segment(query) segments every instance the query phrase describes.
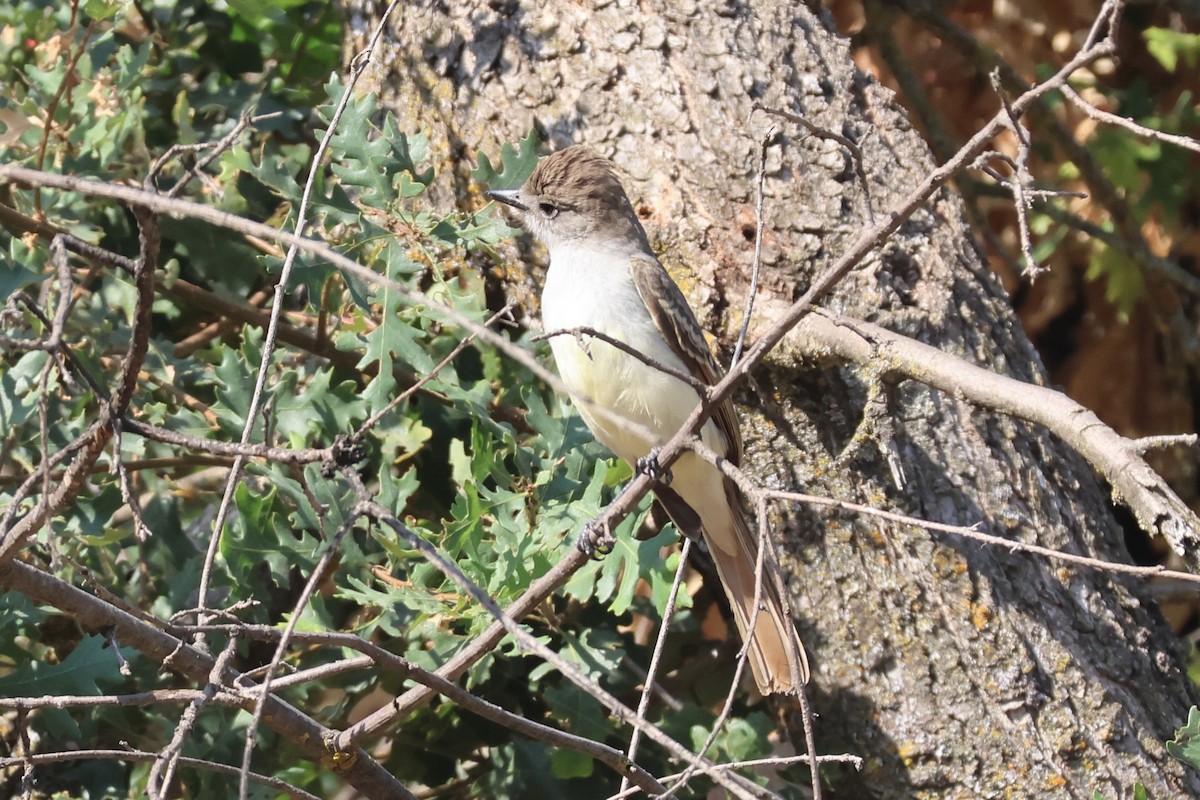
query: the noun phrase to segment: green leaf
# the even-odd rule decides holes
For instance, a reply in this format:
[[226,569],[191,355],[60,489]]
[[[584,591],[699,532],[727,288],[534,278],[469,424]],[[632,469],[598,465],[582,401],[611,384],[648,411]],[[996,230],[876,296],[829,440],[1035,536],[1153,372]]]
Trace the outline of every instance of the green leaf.
[[3,265],[0,269],[0,303],[6,304],[11,296],[20,290],[45,280],[49,275],[32,268],[26,259],[18,258],[16,251],[25,249],[19,238],[14,237],[11,241],[10,245],[13,251],[11,256],[5,258]]
[[556,748],[551,755],[551,768],[554,775],[560,779],[581,778],[588,778],[593,775],[595,766],[594,759],[589,755],[567,748]]
[[0,373],[0,426],[5,430],[15,431],[29,418],[30,414],[37,406],[37,377],[50,355],[44,351],[29,351],[20,357],[16,362]]
[[121,493],[114,480],[105,483],[101,490],[93,494],[91,502],[84,504],[77,504],[68,515],[67,529],[73,533],[79,535],[91,546],[98,546],[103,543],[119,541],[132,534],[132,526],[105,529],[105,525],[116,511],[124,505]]
[[367,416],[367,409],[354,382],[344,381],[332,386],[333,370],[324,368],[308,376],[302,385],[298,385],[301,375],[294,370],[283,373],[280,380],[271,391],[276,435],[289,441],[293,446],[302,447],[314,442],[331,442],[340,433],[352,429]]
[[[769,754],[771,750],[769,735],[774,727],[770,719],[761,712],[754,712],[745,717],[734,716],[729,718],[705,755],[721,760],[737,761],[763,757]],[[690,727],[691,746],[695,750],[699,750],[708,738],[710,730],[707,726],[697,724]]]
[[[219,402],[214,404],[212,409],[225,429],[239,435],[249,408],[254,381],[251,377],[255,374],[264,332],[256,328],[246,328],[243,333],[243,349],[240,353],[236,348],[221,348],[220,353],[221,361],[213,367],[211,374],[203,377],[202,382],[213,384]],[[261,428],[257,426],[254,432],[255,440],[261,440]],[[250,366],[253,359],[255,366]]]
[[266,580],[278,588],[289,588],[293,579],[293,569],[308,575],[319,554],[320,544],[310,532],[296,528],[289,519],[291,509],[281,501],[279,488],[273,486],[266,491],[254,490],[242,482],[235,491],[234,499],[238,514],[233,517],[221,537],[220,552],[237,584],[244,587],[262,587]]
[[1169,754],[1178,760],[1194,769],[1200,769],[1200,709],[1193,705],[1189,712],[1187,723],[1175,732],[1174,739],[1166,742],[1165,746]]
[[258,17],[268,16],[281,10],[303,4],[307,0],[227,0],[229,7],[241,17],[252,20]]
[[298,201],[301,195],[295,172],[298,166],[295,157],[298,153],[294,149],[289,152],[270,150],[260,153],[257,162],[245,148],[235,146],[221,156],[218,162],[221,166],[223,182],[231,182],[238,171],[245,172],[282,197],[294,202]]
[[592,739],[603,740],[611,730],[605,710],[594,697],[573,683],[564,680],[556,685],[548,687],[542,691],[542,698],[550,707],[554,714],[555,719],[562,721],[569,732]]
[[1126,320],[1136,304],[1145,294],[1145,278],[1141,265],[1113,247],[1105,247],[1091,257],[1086,274],[1087,280],[1096,280],[1102,278],[1106,281],[1105,292],[1106,298],[1116,307],[1121,320]]
[[1181,60],[1187,65],[1188,69],[1194,70],[1200,62],[1200,34],[1185,33],[1163,28],[1151,27],[1142,32],[1143,37],[1146,42],[1149,53],[1169,72],[1175,72]]
[[260,274],[260,253],[239,237],[229,236],[227,231],[191,218],[177,218],[165,215],[160,220],[160,228],[164,239],[173,242],[180,252],[185,254],[190,279],[200,278],[205,282],[211,282],[220,286],[223,293],[235,293],[240,296],[249,294]]
[[[61,663],[48,663],[32,659],[20,664],[7,675],[0,679],[0,697],[34,697],[48,695],[70,695],[91,696],[103,693],[99,683],[103,681],[111,682],[121,679],[118,662],[102,636],[91,636],[83,638]],[[137,653],[131,649],[123,649],[122,653],[127,657],[134,657]]]
[[83,12],[93,20],[98,21],[106,20],[116,14],[124,3],[111,0],[86,0],[82,5]]
[[[18,665],[12,672],[0,679],[0,696],[11,698],[17,697],[64,696],[90,696],[103,694],[101,683],[114,683],[122,680],[116,656],[110,651],[104,638],[100,636],[90,636],[81,640],[65,659],[55,664],[37,660],[29,660]],[[67,712],[57,709],[44,709],[41,721],[57,736],[80,736],[81,732],[77,722]],[[125,658],[135,658],[137,654],[133,649],[121,649]]]
[[477,167],[472,173],[472,178],[476,183],[492,189],[510,189],[518,187],[532,174],[537,162],[536,152],[539,141],[536,130],[531,130],[527,137],[518,144],[518,149],[507,143],[501,146],[501,168],[497,170],[486,154],[481,151],[477,155]]
[[663,581],[671,581],[673,576],[661,556],[662,547],[676,540],[678,536],[673,526],[665,526],[657,536],[645,541],[639,541],[633,537],[649,509],[651,498],[643,498],[639,512],[626,518],[616,530],[613,550],[607,556],[584,567],[572,577],[565,587],[567,593],[582,600],[593,597],[600,602],[609,603],[611,612],[618,615],[626,613],[632,605],[638,580],[644,577],[654,585],[661,585]]
[[[419,170],[416,164],[426,158],[428,140],[422,135],[408,136],[400,131],[392,113],[385,114],[382,130],[370,122],[377,110],[377,101],[374,93],[348,101],[330,145],[333,162],[331,169],[347,185],[359,188],[359,201],[377,208],[388,208],[397,197],[406,198],[421,194],[433,180],[434,169]],[[317,109],[324,119],[330,121],[337,103],[346,90],[336,79],[326,85],[332,103]]]

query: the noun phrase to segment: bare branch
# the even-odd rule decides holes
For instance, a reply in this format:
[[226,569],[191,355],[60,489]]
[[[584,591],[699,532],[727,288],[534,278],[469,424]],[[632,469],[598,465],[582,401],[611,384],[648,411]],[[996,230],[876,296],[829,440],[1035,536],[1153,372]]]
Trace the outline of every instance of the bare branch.
[[1196,447],[1200,442],[1200,435],[1194,433],[1190,434],[1164,435],[1142,437],[1129,442],[1129,446],[1139,453],[1144,453],[1154,449],[1160,449],[1180,446],[1187,447]]
[[[363,658],[346,660],[357,665],[365,661],[418,682],[455,703],[465,710],[524,736],[556,746],[572,749],[595,758],[618,774],[629,778],[643,791],[664,792],[665,788],[658,784],[650,774],[634,763],[633,759],[612,748],[595,741],[558,730],[513,713],[482,699],[436,673],[425,670],[405,659],[351,634],[295,631],[290,638],[295,642],[351,649],[364,654]],[[179,626],[175,630],[182,634],[205,633],[236,633],[248,639],[272,642],[282,642],[282,631],[270,626],[233,624],[229,625],[211,625]],[[276,688],[295,682],[300,673],[275,681]]]
[[1141,527],[1149,534],[1163,536],[1193,569],[1200,571],[1200,520],[1141,457],[1139,448],[1102,423],[1092,412],[1060,392],[999,375],[924,344],[861,321],[836,321],[828,315],[811,315],[796,332],[813,352],[831,353],[850,362],[865,365],[875,362],[882,373],[916,380],[977,405],[1044,426],[1076,450],[1111,484],[1116,498],[1132,510]]
[[1028,213],[1032,205],[1032,198],[1029,191],[1034,186],[1034,180],[1028,166],[1030,155],[1031,139],[1030,134],[1018,115],[1013,111],[1003,87],[999,71],[994,69],[990,76],[993,88],[1000,98],[1008,118],[1007,127],[1014,133],[1017,143],[1017,154],[1015,159],[1006,158],[1013,170],[1012,180],[999,182],[1012,192],[1017,216],[1017,224],[1022,254],[1025,260],[1025,273],[1032,281],[1045,271],[1038,263],[1033,252],[1032,236],[1029,225]]
[[[213,657],[186,643],[176,636],[155,627],[43,571],[20,561],[10,561],[0,565],[0,589],[20,592],[36,602],[52,605],[88,628],[101,629],[113,626],[120,641],[196,683],[207,684],[215,662]],[[334,771],[370,800],[393,798],[416,799],[402,784],[362,749],[350,748],[343,759],[331,760],[329,747],[336,733],[276,697],[271,696],[265,718],[267,724],[312,761]],[[238,674],[228,671],[219,679],[222,686],[229,687],[237,684]],[[248,711],[253,708],[254,698],[248,696],[241,706]]]
[[[700,428],[720,402],[730,395],[735,387],[813,308],[816,302],[823,297],[869,253],[885,241],[940,188],[984,150],[995,135],[1006,127],[1009,114],[1020,115],[1043,96],[1062,85],[1075,72],[1095,60],[1112,54],[1115,46],[1109,38],[1103,38],[1091,43],[1046,81],[1032,88],[1012,102],[1010,110],[1001,110],[968,141],[954,156],[937,168],[881,221],[867,227],[791,307],[785,311],[748,352],[709,393],[709,400],[695,410],[675,436],[658,450],[658,462],[666,469],[688,446],[687,442]],[[628,514],[651,488],[653,482],[650,476],[642,474],[635,477],[624,490],[604,511],[595,523],[599,529],[609,529]],[[1107,29],[1114,13],[1114,4],[1108,1],[1093,30],[1093,34]]]
[[222,686],[222,678],[230,669],[230,663],[236,652],[237,636],[232,635],[219,657],[214,661],[203,689],[185,710],[177,725],[170,741],[155,760],[147,780],[146,792],[152,800],[158,800],[170,794],[170,788],[182,749],[197,721],[201,710]]
[[[8,520],[17,504],[10,507],[0,541],[0,565],[13,558],[26,541],[45,521],[76,496],[92,466],[113,433],[118,420],[125,414],[136,387],[137,375],[147,352],[154,294],[154,271],[158,257],[159,239],[157,225],[149,210],[133,205],[133,212],[138,221],[141,252],[135,267],[134,280],[137,296],[129,344],[123,361],[120,382],[115,394],[105,405],[101,415],[73,445],[78,451],[67,469],[62,482],[52,491],[46,491],[37,506],[24,517],[10,526]],[[43,458],[42,464],[50,464],[51,458]]]
[[1085,100],[1069,84],[1065,84],[1061,90],[1066,99],[1091,119],[1107,124],[1123,128],[1141,137],[1164,142],[1195,152],[1200,153],[1200,142],[1191,137],[1171,134],[1141,125],[1128,118],[1102,110]]
[[[763,586],[765,567],[768,563],[767,555],[772,550],[767,535],[766,515],[759,517],[758,531],[759,535],[755,573],[753,612],[746,624],[747,633],[739,651],[735,670],[721,710],[718,714],[704,742],[698,749],[698,753],[708,753],[730,716],[741,682],[751,644],[750,638],[754,635],[759,615],[762,610]],[[677,796],[680,791],[686,787],[691,777],[701,770],[704,765],[698,756],[681,775],[678,780],[663,797],[668,798]],[[819,780],[813,772],[814,800],[821,800]],[[802,685],[800,691],[805,691]]]
[[[349,470],[342,471],[354,487],[359,499],[360,512],[385,525],[401,536],[411,546],[418,550],[448,578],[457,584],[493,616],[517,642],[521,648],[536,655],[549,663],[562,674],[604,705],[617,718],[642,730],[645,735],[659,744],[676,758],[706,760],[690,751],[653,725],[640,718],[617,698],[587,678],[576,668],[525,630],[492,600],[486,592],[472,581],[452,562],[445,558],[431,545],[413,532],[386,509],[373,501],[356,474]],[[738,797],[751,797],[745,779],[719,775],[714,776],[718,783]],[[577,548],[570,552],[585,558]]]
[[[662,614],[662,620],[636,713],[639,719],[645,719],[651,697],[653,693],[659,665],[674,612],[676,602],[687,566],[693,540],[684,536],[682,548],[679,555],[679,562],[666,606]],[[631,733],[629,746],[626,750],[626,756],[631,762],[635,762],[640,742],[641,728],[635,727]],[[623,777],[619,793],[629,788],[629,777]]]
[[631,356],[658,371],[671,376],[689,385],[703,397],[708,391],[708,385],[687,371],[664,364],[649,356],[621,340],[590,327],[576,327],[565,329],[557,329],[531,337],[531,341],[547,340],[559,336],[571,336],[579,340],[580,346],[586,353],[588,349],[583,337],[595,338]]
[[[339,553],[341,542],[353,527],[358,518],[359,514],[349,514],[334,536],[328,540],[327,546],[311,572],[299,596],[296,600],[272,658],[262,676],[251,721],[246,731],[242,768],[244,791],[246,778],[249,774],[252,755],[258,728],[261,723],[272,689],[272,683],[275,671],[285,657],[291,638],[317,586],[324,580],[333,560]],[[202,623],[206,617],[201,616]]]
[[[298,246],[292,243],[282,266],[262,347],[260,362],[241,434],[240,445],[248,444],[258,420],[275,347],[276,338],[289,281],[299,250]],[[295,229],[297,240],[302,237],[308,224],[308,210],[317,175],[323,167],[324,157],[346,107],[354,94],[353,89],[367,64],[366,59],[357,59],[328,127],[314,154],[296,215]],[[237,455],[230,469],[220,503],[212,525],[212,531],[202,568],[198,592],[198,607],[206,607],[212,572],[224,527],[245,462],[245,457]],[[243,775],[239,795],[244,800],[247,790],[250,752],[253,744],[253,730],[248,735],[243,764]],[[385,12],[385,21],[397,3],[393,1]],[[383,28],[382,22],[371,42],[373,46]]]
[[772,125],[761,140],[758,167],[755,185],[755,216],[756,220],[754,250],[752,259],[751,280],[743,315],[743,319],[731,359],[731,364],[736,364],[741,357],[753,314],[754,303],[758,290],[761,271],[761,259],[764,224],[764,185],[768,146],[775,130]]
[[[41,697],[22,697],[0,698],[0,708],[32,710],[46,708],[60,709],[98,707],[126,707],[162,704],[177,704],[192,703],[206,696],[206,691],[190,689],[161,689],[121,695],[48,695]],[[225,691],[217,691],[208,698],[213,702],[225,705],[241,706],[246,700],[243,696]]]
[[[0,770],[25,762],[34,766],[84,760],[111,760],[137,762],[153,762],[159,755],[155,753],[135,750],[79,750],[39,754],[21,758],[0,758]],[[278,778],[252,772],[251,777],[255,782],[287,794],[296,800],[321,800],[321,799]],[[239,775],[240,769],[208,760],[180,756],[178,764],[198,769],[234,776]]]

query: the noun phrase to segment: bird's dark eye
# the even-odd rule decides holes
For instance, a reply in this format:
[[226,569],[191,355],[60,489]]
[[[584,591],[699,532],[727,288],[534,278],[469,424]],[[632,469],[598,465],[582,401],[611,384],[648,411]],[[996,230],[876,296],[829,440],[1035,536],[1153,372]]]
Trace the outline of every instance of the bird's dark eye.
[[539,211],[547,218],[551,219],[557,216],[559,212],[559,208],[552,203],[543,201],[538,204]]

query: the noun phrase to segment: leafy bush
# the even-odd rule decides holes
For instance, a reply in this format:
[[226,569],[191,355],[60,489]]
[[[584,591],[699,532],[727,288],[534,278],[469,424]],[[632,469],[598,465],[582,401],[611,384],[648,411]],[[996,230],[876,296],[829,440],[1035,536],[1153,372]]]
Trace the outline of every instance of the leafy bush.
[[[165,442],[126,430],[105,447],[83,485],[24,548],[21,558],[116,605],[160,620],[194,621],[209,542],[232,456],[204,444],[238,441],[250,415],[255,380],[265,379],[265,411],[249,423],[252,441],[300,452],[361,430],[368,455],[361,467],[377,500],[505,606],[560,557],[628,471],[605,458],[578,421],[530,371],[481,340],[458,351],[468,333],[431,311],[439,303],[482,325],[497,313],[493,247],[513,233],[493,211],[465,214],[434,207],[425,192],[436,176],[424,165],[430,142],[418,132],[401,132],[369,95],[349,100],[312,194],[307,233],[416,292],[411,298],[301,254],[286,297],[281,338],[260,374],[269,301],[285,259],[279,246],[186,217],[159,217],[162,241],[147,351],[125,419],[190,439]],[[222,5],[175,2],[49,4],[22,0],[0,10],[0,84],[0,161],[169,192],[238,215],[291,230],[314,149],[346,88],[338,81],[340,23],[328,3],[240,1]],[[127,208],[77,192],[6,187],[0,193],[4,216],[4,366],[0,389],[3,430],[0,495],[6,528],[28,514],[63,475],[64,454],[92,431],[122,376],[122,356],[136,331],[137,290],[128,274],[101,260],[69,256],[69,281],[62,279],[48,242],[56,230],[129,258],[138,252],[138,224]],[[282,626],[328,544],[338,542],[335,568],[300,612],[299,630],[350,632],[432,670],[479,635],[493,619],[387,526],[358,523],[344,539],[336,536],[357,502],[350,484],[315,461],[250,458],[221,535],[205,601],[243,622]],[[469,777],[486,796],[600,795],[590,758],[529,742],[444,702],[421,707],[368,744],[387,769],[406,783],[444,786]],[[655,621],[671,587],[670,530],[641,543],[629,536],[639,519],[624,523],[616,553],[576,573],[565,593],[530,623],[538,637],[618,693],[636,688],[605,677],[622,659],[649,660],[630,632],[633,614]],[[189,685],[129,646],[127,676],[103,636],[52,607],[10,591],[0,598],[0,697],[115,695]],[[472,667],[465,686],[517,714],[620,745],[604,712],[590,695],[506,645]],[[124,706],[38,708],[25,719],[9,711],[8,727],[28,728],[32,753],[124,746],[159,753],[180,724],[184,705],[166,701]],[[359,669],[282,689],[281,696],[333,729],[341,728],[404,689],[401,675]],[[148,763],[94,758],[34,771],[37,790],[94,797],[140,796],[150,775]],[[259,728],[253,769],[324,797],[335,793],[338,780],[271,731]],[[236,766],[250,717],[245,711],[209,705],[186,737],[183,754]],[[493,185],[518,183],[533,167],[533,138],[491,160],[481,157],[475,180]],[[733,758],[765,753],[767,718],[753,713],[717,742]],[[232,797],[237,778],[202,769],[183,769],[176,783],[182,797]],[[348,657],[341,648],[297,645],[285,659],[293,672],[332,664]],[[271,646],[239,640],[234,665],[243,672],[270,661]],[[675,715],[672,734],[688,741],[713,715],[696,709]],[[49,343],[58,308],[65,309],[61,348]],[[522,327],[501,326],[501,334],[530,349]],[[208,647],[219,653],[228,637],[209,634]],[[5,778],[15,793],[20,770]]]

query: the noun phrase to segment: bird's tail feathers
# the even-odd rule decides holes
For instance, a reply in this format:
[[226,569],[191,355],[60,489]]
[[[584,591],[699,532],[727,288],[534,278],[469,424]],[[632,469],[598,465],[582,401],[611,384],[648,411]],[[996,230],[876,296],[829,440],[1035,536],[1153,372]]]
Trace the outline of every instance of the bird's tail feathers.
[[725,479],[728,512],[724,519],[704,518],[705,537],[732,609],[735,621],[747,649],[748,660],[760,693],[796,693],[809,679],[809,668],[804,648],[795,627],[778,568],[769,541],[764,555],[761,584],[756,594],[759,537],[749,527],[739,505],[735,486]]

